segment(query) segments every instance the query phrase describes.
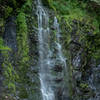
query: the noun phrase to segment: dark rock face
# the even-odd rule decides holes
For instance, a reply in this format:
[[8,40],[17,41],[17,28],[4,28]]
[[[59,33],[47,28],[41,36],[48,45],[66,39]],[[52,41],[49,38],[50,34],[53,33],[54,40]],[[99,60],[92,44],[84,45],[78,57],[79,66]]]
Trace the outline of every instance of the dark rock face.
[[98,65],[98,66],[92,69],[92,72],[90,77],[89,78],[89,82],[91,87],[94,91],[96,95],[95,98],[100,99],[100,84],[99,86],[100,82],[100,65]]
[[9,17],[7,20],[5,27],[5,32],[3,38],[4,36],[5,45],[6,45],[11,48],[15,51],[17,50],[16,36],[16,28],[15,19],[16,21],[15,17]]
[[49,6],[49,0],[41,0],[44,6],[50,7]]
[[58,72],[62,72],[63,68],[61,65],[55,65],[54,70],[54,71]]
[[90,0],[90,2],[93,6],[95,9],[100,7],[100,1],[98,0]]
[[[73,100],[91,100],[89,99],[98,100],[100,99],[99,95],[97,98],[97,96],[95,96],[99,94],[98,90],[99,90],[99,85],[96,85],[100,83],[99,78],[99,74],[95,74],[98,73],[97,71],[96,73],[96,60],[92,57],[91,57],[89,53],[91,50],[91,45],[92,45],[94,44],[90,41],[94,41],[88,38],[93,38],[93,32],[92,27],[90,30],[92,31],[88,32],[85,24],[86,23],[81,22],[77,20],[74,20],[72,25],[72,23],[71,22],[72,31],[68,33],[71,33],[71,41],[68,46],[67,51],[69,48],[71,59],[71,64],[73,68],[72,71],[73,71],[72,74],[73,78],[72,76],[73,84],[75,86],[73,86],[76,97],[75,99],[73,96]],[[98,71],[99,71],[99,67],[97,67]],[[89,27],[88,24],[87,27]],[[79,29],[82,28],[82,30]],[[90,43],[92,44],[87,44]],[[93,80],[92,78],[93,76]],[[92,82],[92,86],[91,84]],[[96,89],[97,87],[98,89]],[[77,33],[78,32],[80,33]],[[69,59],[68,60],[69,62]]]
[[0,54],[0,99],[2,97],[3,85],[3,71],[2,67],[3,57],[1,53]]

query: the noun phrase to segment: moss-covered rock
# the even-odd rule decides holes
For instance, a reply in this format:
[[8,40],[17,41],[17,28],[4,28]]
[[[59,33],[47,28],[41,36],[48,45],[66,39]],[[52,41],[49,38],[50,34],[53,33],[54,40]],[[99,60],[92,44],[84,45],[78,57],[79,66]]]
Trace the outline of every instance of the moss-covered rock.
[[[75,96],[77,100],[87,99],[95,95],[91,88],[90,89],[88,82],[90,74],[91,76],[92,71],[91,71],[93,67],[99,64],[100,64],[100,33],[100,16],[99,18],[100,12],[100,4],[99,0],[42,0],[44,6],[53,11],[53,14],[50,14],[50,19],[51,17],[50,24],[51,32],[53,33],[52,38],[52,42],[56,41],[55,40],[54,37],[56,36],[55,31],[52,27],[53,21],[52,15],[56,15],[59,21],[61,29],[62,38],[61,38],[63,43],[64,51],[65,54],[68,59],[68,64],[69,78],[68,76],[69,88],[70,96],[73,97]],[[30,66],[36,65],[38,59],[37,44],[37,19],[35,13],[36,10],[35,3],[33,4],[31,3],[35,1],[29,0],[0,0],[0,35],[1,37],[4,32],[4,28],[5,20],[10,16],[14,15],[18,18],[16,19],[17,29],[17,44],[18,50],[14,56],[15,60],[12,61],[10,53],[12,54],[13,51],[11,49],[4,45],[2,36],[0,39],[0,50],[4,56],[4,60],[2,65],[3,69],[3,74],[5,78],[4,82],[8,89],[10,93],[18,91],[18,96],[22,99],[28,98],[30,94],[28,92],[31,91],[31,95],[35,94],[34,90],[38,91],[39,94],[39,90],[35,88],[39,88],[39,82],[37,78],[38,69],[37,69],[33,71],[31,70]],[[32,83],[27,75],[28,72],[32,73],[33,77],[34,77],[36,82]],[[28,91],[27,91],[26,87],[33,87]],[[32,4],[34,7],[33,6],[34,10],[32,13]],[[11,97],[7,97],[8,99]],[[35,64],[32,63],[34,62]]]
[[5,18],[8,18],[11,14],[13,12],[13,8],[12,8],[8,6],[5,8]]
[[5,22],[4,24],[4,19],[2,18],[0,18],[0,37],[3,35],[5,27],[4,29]]

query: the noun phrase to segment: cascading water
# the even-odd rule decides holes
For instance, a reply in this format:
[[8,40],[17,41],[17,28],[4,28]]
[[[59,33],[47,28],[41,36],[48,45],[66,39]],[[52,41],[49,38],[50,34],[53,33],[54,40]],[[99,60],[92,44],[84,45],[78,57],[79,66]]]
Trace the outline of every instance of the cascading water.
[[37,8],[38,24],[38,34],[39,48],[38,47],[39,51],[39,64],[40,70],[39,74],[40,78],[41,89],[43,100],[55,100],[54,97],[55,99],[54,93],[51,87],[51,77],[50,70],[49,70],[51,66],[50,63],[50,57],[49,59],[50,54],[49,51],[50,53],[49,46],[49,40],[48,42],[49,38],[49,18],[47,13],[45,9],[42,5],[40,0],[38,0]]
[[[67,69],[68,71],[67,66],[66,59],[63,54],[61,42],[61,37],[62,37],[60,33],[61,33],[60,27],[58,21],[56,17],[54,17],[54,28],[56,32],[56,44],[57,52],[56,56],[57,54],[56,59],[56,63],[58,63],[61,68],[62,66],[63,72],[61,72],[62,74],[63,81],[62,79],[63,83],[62,84],[63,92],[62,90],[62,95],[61,99],[64,100],[62,99],[70,100],[68,98],[69,94],[67,85],[68,83],[68,78],[66,83],[66,80],[64,80],[68,77],[68,74]],[[66,89],[67,86],[67,91]],[[64,78],[65,76],[65,79]]]
[[56,17],[54,19],[54,28],[56,31],[56,39],[57,37],[56,43],[58,51],[58,57],[57,57],[60,61],[60,62],[64,64],[63,66],[66,67],[66,60],[64,56],[63,55],[62,51],[62,47],[60,43],[60,38],[61,36],[60,31],[59,24]]
[[[49,17],[47,11],[42,5],[41,1],[39,0],[37,2],[37,8],[38,24],[38,40],[39,48],[38,46],[39,54],[39,65],[40,71],[39,69],[39,74],[41,89],[42,96],[43,100],[56,100],[56,98],[58,94],[55,97],[55,92],[56,90],[54,88],[58,89],[57,88],[56,86],[55,88],[55,81],[54,83],[55,78],[57,78],[56,76],[52,75],[52,73],[51,69],[55,67],[57,63],[58,64],[59,62],[59,66],[64,67],[65,67],[64,70],[66,67],[66,60],[63,55],[62,51],[62,47],[60,43],[60,30],[58,22],[56,16],[54,19],[54,28],[56,32],[56,41],[55,43],[57,51],[55,54],[56,54],[56,58],[53,59],[53,51],[50,50],[50,41],[49,43],[50,38],[50,34],[51,34],[49,30],[50,30],[49,25]],[[64,77],[64,72],[62,72],[61,71],[60,76]],[[63,96],[63,93],[62,94]]]

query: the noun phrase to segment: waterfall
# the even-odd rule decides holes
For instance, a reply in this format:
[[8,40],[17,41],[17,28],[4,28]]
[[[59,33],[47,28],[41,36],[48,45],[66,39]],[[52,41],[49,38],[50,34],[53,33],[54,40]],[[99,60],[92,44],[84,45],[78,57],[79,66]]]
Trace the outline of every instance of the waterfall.
[[51,83],[52,79],[51,81],[50,66],[51,68],[50,61],[50,54],[49,43],[48,39],[49,41],[49,17],[47,12],[43,6],[42,5],[40,0],[38,0],[37,4],[37,8],[38,24],[38,34],[39,48],[38,46],[39,52],[39,65],[40,69],[39,74],[41,87],[41,91],[43,100],[55,100],[54,97],[55,99],[54,93],[51,87]]
[[58,57],[57,57],[60,61],[60,62],[64,64],[63,66],[66,68],[66,60],[64,56],[63,57],[62,46],[60,42],[61,35],[60,32],[61,32],[60,29],[59,24],[56,17],[54,17],[54,28],[56,31],[56,36],[57,40],[56,38],[56,43],[58,51]]
[[[45,100],[56,100],[58,94],[55,97],[55,92],[56,90],[58,87],[55,87],[55,82],[54,81],[57,77],[62,76],[60,77],[64,78],[64,72],[61,71],[59,76],[58,74],[60,73],[57,73],[58,76],[56,76],[52,75],[51,71],[52,67],[55,67],[58,63],[59,65],[57,66],[63,67],[64,70],[66,67],[66,60],[64,56],[63,57],[62,47],[60,41],[61,43],[60,38],[61,36],[60,31],[59,24],[56,17],[54,17],[54,28],[56,32],[56,41],[55,43],[57,51],[55,54],[51,54],[54,52],[50,49],[50,36],[51,34],[49,30],[50,30],[49,21],[49,16],[47,10],[42,5],[41,1],[39,0],[37,2],[37,8],[38,24],[38,43],[39,59],[39,66],[40,70],[39,70],[40,86],[42,95],[42,99]],[[50,59],[55,55],[56,53],[56,57],[54,59]],[[63,85],[61,82],[62,85],[59,85],[64,88]],[[57,84],[59,84],[58,82]],[[53,88],[57,88],[55,89]],[[62,94],[63,96],[63,93]]]
[[62,74],[62,79],[63,77],[62,84],[62,89],[63,87],[62,95],[61,99],[64,100],[64,99],[69,100],[68,98],[69,94],[68,85],[68,71],[67,66],[66,59],[63,54],[63,50],[61,40],[62,35],[61,37],[61,32],[60,27],[58,21],[56,17],[54,17],[54,28],[56,32],[56,44],[57,52],[56,56],[57,54],[56,59],[56,63],[60,64],[58,66],[62,67],[63,71],[61,72]]

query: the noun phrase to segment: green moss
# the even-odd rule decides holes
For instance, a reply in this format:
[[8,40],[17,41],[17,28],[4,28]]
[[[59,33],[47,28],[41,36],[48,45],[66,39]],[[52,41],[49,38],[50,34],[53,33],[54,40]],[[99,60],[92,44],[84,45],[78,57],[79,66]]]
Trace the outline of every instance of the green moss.
[[73,68],[71,61],[71,57],[70,52],[67,48],[67,53],[65,50],[65,55],[67,58],[68,59],[67,64],[68,67],[65,72],[68,72],[66,73],[65,74],[65,78],[64,76],[65,80],[65,81],[68,87],[68,90],[70,98],[72,98],[74,94],[73,93],[73,89],[74,83],[72,77],[73,77],[73,73],[71,72],[73,72],[72,68]]
[[28,31],[27,26],[26,19],[25,15],[26,17],[25,13],[21,12],[20,12],[17,17],[17,27],[18,25],[17,33],[17,39],[18,49],[18,53],[20,61],[18,61],[18,65],[20,66],[19,69],[20,73],[18,73],[22,76],[21,77],[19,81],[21,81],[23,84],[25,81],[25,79],[27,79],[26,75],[29,64],[28,63],[29,59],[28,52],[29,54],[28,40]]
[[84,83],[81,83],[80,86],[82,89],[85,89],[89,87],[88,84]]
[[80,2],[77,0],[73,1],[75,0],[67,0],[69,1],[63,0],[64,1],[60,0],[59,1],[57,0],[51,0],[50,3],[53,7],[54,8],[56,9],[56,13],[57,13],[62,17],[60,18],[64,18],[67,23],[68,23],[74,20],[74,19],[82,21],[85,20],[87,20],[87,22],[91,22],[91,23],[93,26],[95,30],[94,34],[97,34],[95,33],[99,32],[99,26],[100,22],[98,18],[100,18],[100,17],[98,17],[94,11],[93,14],[89,13],[87,8],[88,4],[87,2],[80,1]]
[[17,21],[16,19],[17,23],[17,27],[18,25],[17,30],[17,39],[18,49],[18,53],[22,58],[22,62],[27,62],[29,59],[28,53],[29,53],[28,38],[28,32],[26,18],[27,14],[26,13],[31,10],[31,6],[32,2],[31,0],[27,0],[27,1],[22,7],[17,17]]
[[4,52],[3,50],[2,54],[4,57],[4,61],[2,65],[3,70],[4,70],[3,74],[5,78],[4,83],[5,86],[7,86],[9,91],[13,93],[17,92],[16,91],[16,85],[15,87],[16,81],[19,77],[14,68],[14,65],[13,67],[9,60],[9,52],[7,51]]
[[[0,50],[2,53],[4,60],[2,66],[4,72],[3,73],[5,80],[4,79],[4,84],[7,88],[7,92],[11,93],[15,93],[16,92],[16,88],[18,89],[20,93],[19,96],[22,98],[27,98],[27,92],[23,86],[27,84],[29,79],[28,80],[27,74],[26,76],[29,66],[29,54],[28,37],[28,31],[27,27],[26,16],[28,16],[28,13],[29,15],[32,9],[32,0],[23,0],[19,1],[19,2],[18,4],[17,0],[11,0],[7,2],[2,1],[2,5],[4,3],[6,4],[2,6],[5,8],[3,10],[5,11],[4,16],[5,14],[5,18],[3,18],[3,20],[7,18],[12,14],[16,14],[17,16],[16,20],[17,28],[17,42],[18,50],[17,55],[13,55],[16,60],[17,61],[11,62],[11,61],[10,57],[11,59],[10,53],[12,54],[13,51],[8,47],[4,45],[3,40],[0,36]],[[0,23],[0,28],[3,27],[4,27],[4,23],[1,18]],[[16,85],[17,82],[20,86],[18,88]],[[23,5],[20,3],[24,2]],[[20,6],[21,4],[22,6],[22,7]],[[17,10],[17,14],[16,12]]]
[[14,9],[9,6],[8,5],[5,9],[5,18],[8,18],[13,11],[13,10]]
[[[22,9],[20,13],[19,11],[19,14],[18,14],[16,22],[17,22],[17,37],[18,51],[18,60],[19,58],[18,62],[17,62],[19,67],[18,68],[18,73],[20,77],[18,81],[18,82],[21,86],[26,85],[28,80],[27,76],[27,72],[29,67],[29,62],[28,64],[29,60],[29,54],[28,56],[29,52],[28,39],[28,32],[26,20],[26,15]],[[18,87],[18,89],[20,92],[19,96],[21,97],[19,98],[27,98],[27,93],[24,87]]]
[[5,26],[4,28],[5,23],[3,18],[0,18],[0,36],[2,36],[4,32],[5,28]]
[[[85,77],[87,70],[90,69],[91,66],[88,66],[91,58],[95,58],[99,60],[100,60],[100,35],[99,23],[97,17],[97,15],[91,15],[86,8],[87,4],[82,2],[81,3],[79,6],[79,2],[76,0],[78,2],[72,1],[64,1],[58,0],[60,1],[54,0],[53,5],[56,9],[58,18],[59,18],[61,28],[63,37],[64,45],[65,49],[66,49],[65,53],[68,60],[68,68],[70,72],[69,74],[68,72],[70,79],[69,78],[71,84],[72,83],[69,89],[72,96],[74,95],[72,88],[73,90],[73,86],[77,83],[74,83],[72,78],[73,76],[73,68],[75,68],[76,67],[72,65],[72,60],[75,55],[74,53],[75,51],[77,55],[77,51],[81,48],[83,48],[83,52],[82,52],[84,59],[83,61],[82,59],[82,68],[80,69],[80,73],[82,70],[82,74],[84,78]],[[86,91],[89,91],[89,87],[88,84],[84,83],[83,83],[78,86],[82,89],[80,90],[84,92]],[[67,2],[65,3],[63,5],[63,2]],[[69,52],[69,54],[67,54],[66,53],[68,53],[68,50]],[[98,45],[98,46],[96,45],[97,43]],[[98,37],[97,35],[98,33]],[[74,41],[75,39],[75,43]],[[83,6],[80,6],[81,5]],[[76,49],[78,50],[75,50]],[[71,51],[72,50],[74,51]]]
[[27,2],[22,6],[22,10],[28,13],[30,13],[30,12],[32,8],[32,0],[27,0]]
[[27,56],[29,51],[28,44],[28,39],[27,30],[27,26],[26,22],[25,13],[21,12],[20,12],[17,17],[17,24],[18,28],[17,31],[18,29],[17,34],[17,39],[18,43],[17,41],[18,45],[18,53],[21,54],[22,57],[26,57]]
[[26,90],[25,87],[22,86],[20,89],[19,97],[22,99],[27,98],[28,98],[28,95]]
[[95,33],[94,34],[98,33],[99,32],[100,32],[99,26],[100,22],[94,17],[93,21],[92,19],[91,21],[95,30]]
[[5,51],[5,50],[8,51],[6,50],[11,51],[11,48],[10,48],[6,46],[4,46],[4,43],[2,42],[4,42],[2,38],[0,36],[0,50]]
[[10,2],[11,2],[13,7],[16,8],[17,8],[17,0],[10,0]]
[[3,18],[0,18],[0,27],[3,27],[4,26],[4,22]]

